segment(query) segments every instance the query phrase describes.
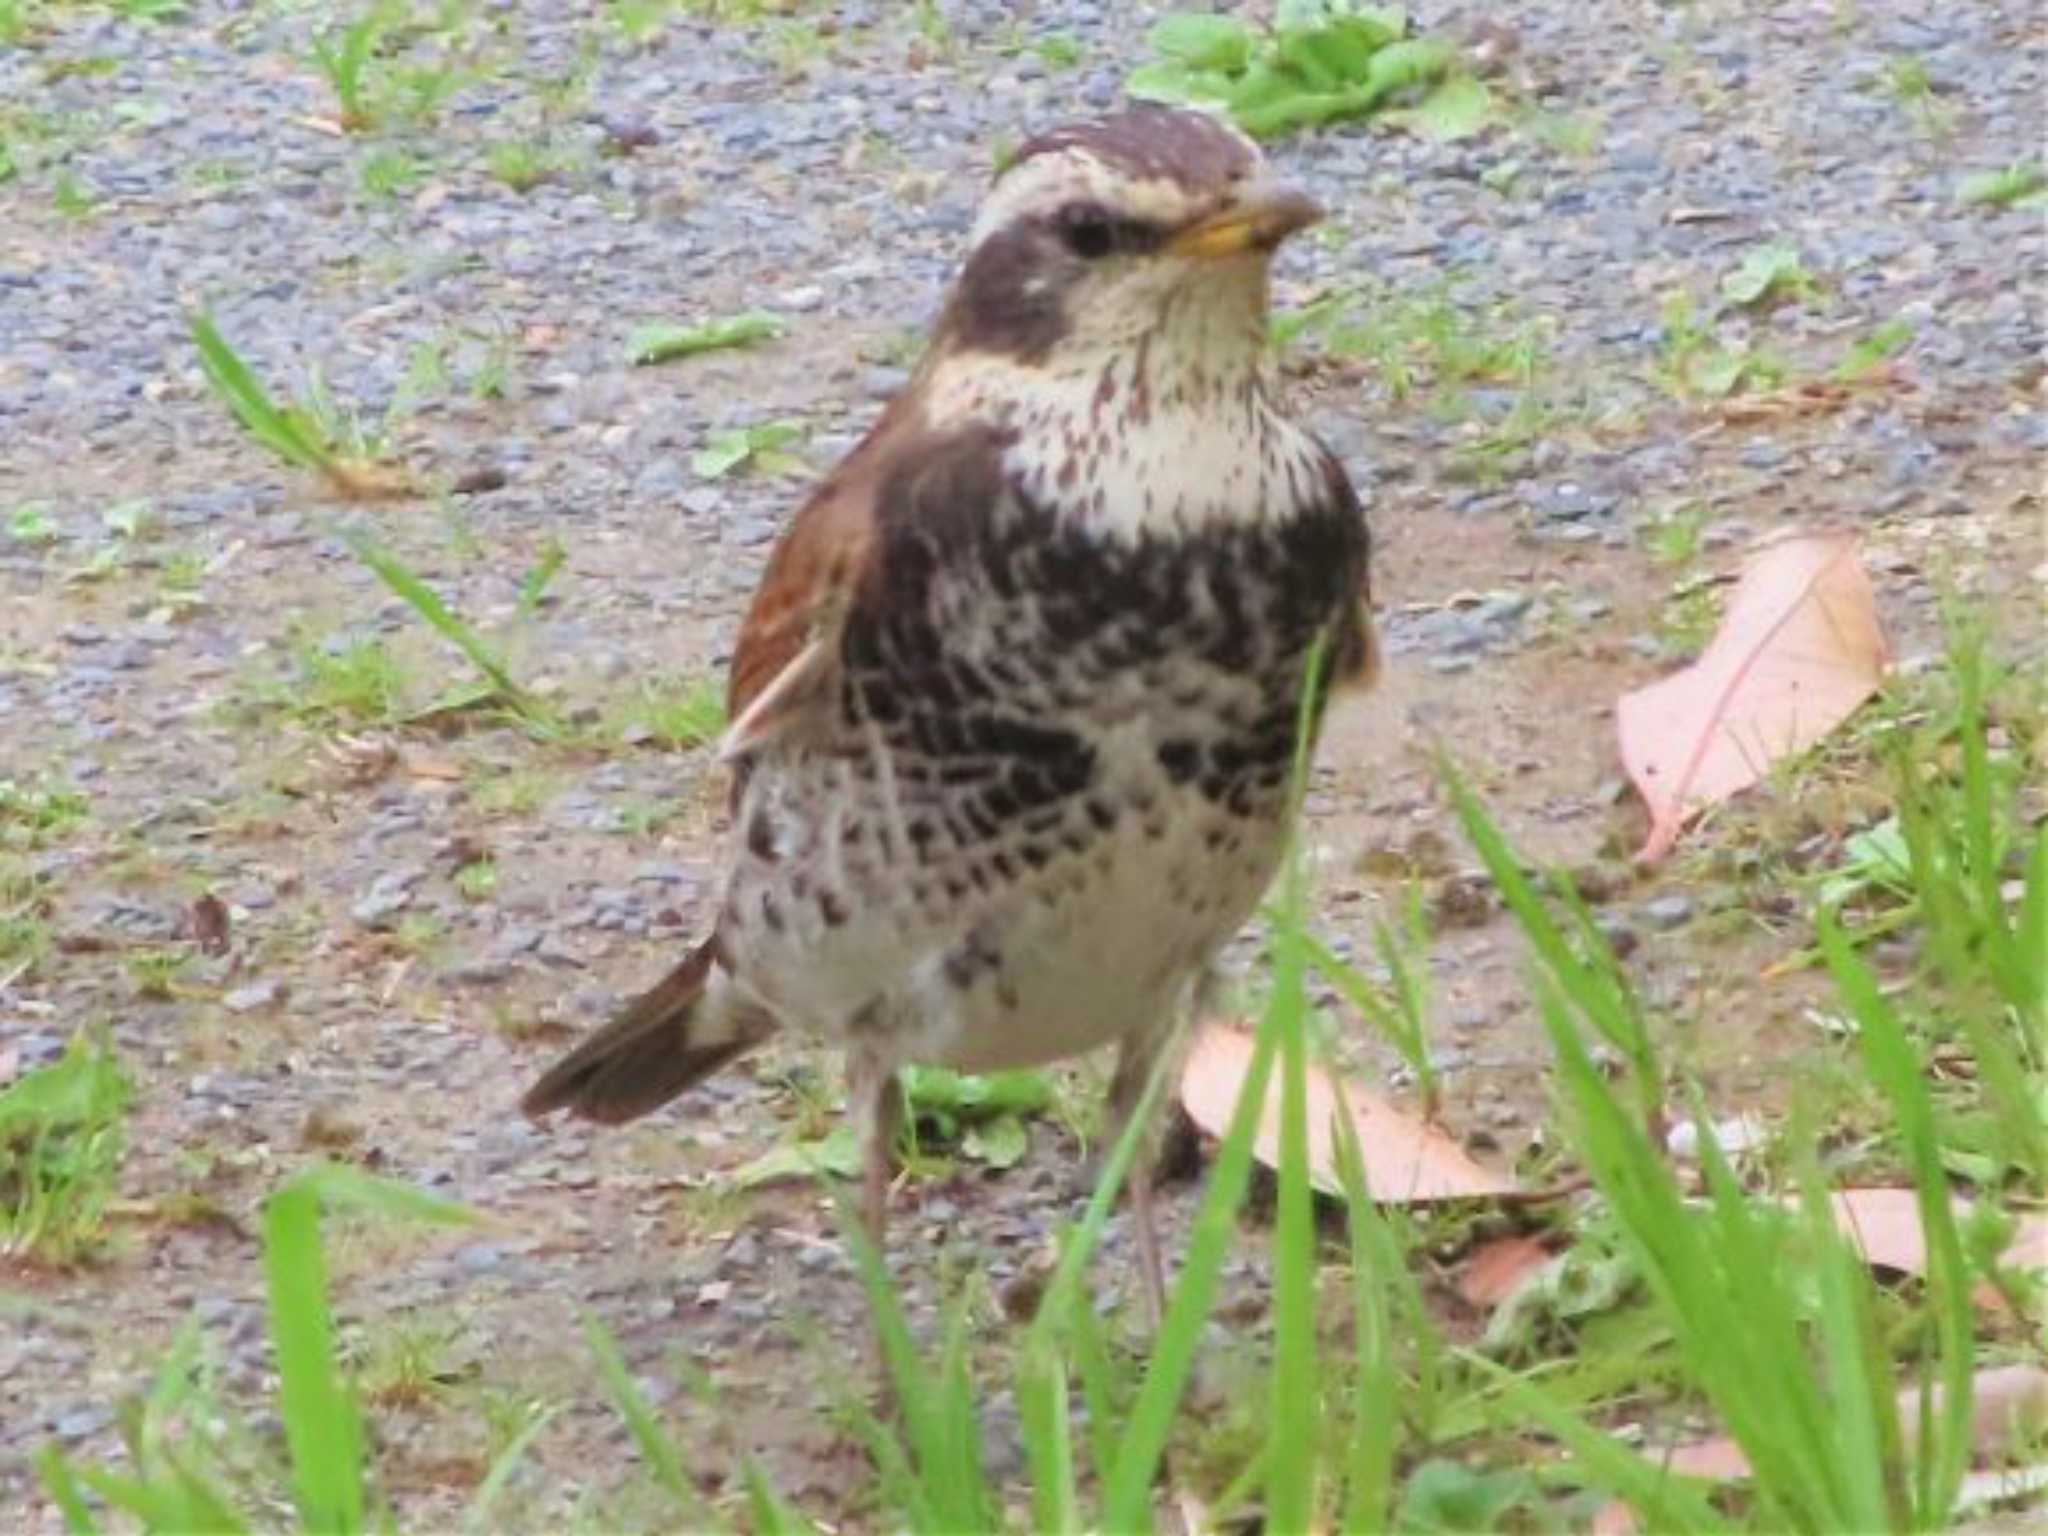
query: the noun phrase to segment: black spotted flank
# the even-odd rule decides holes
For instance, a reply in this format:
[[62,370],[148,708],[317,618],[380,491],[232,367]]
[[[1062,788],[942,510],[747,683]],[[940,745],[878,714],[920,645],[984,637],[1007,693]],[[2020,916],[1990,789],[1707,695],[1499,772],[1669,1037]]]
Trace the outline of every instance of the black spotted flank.
[[1175,784],[1185,784],[1200,770],[1202,751],[1198,743],[1188,738],[1172,738],[1160,744],[1156,755],[1161,767]]

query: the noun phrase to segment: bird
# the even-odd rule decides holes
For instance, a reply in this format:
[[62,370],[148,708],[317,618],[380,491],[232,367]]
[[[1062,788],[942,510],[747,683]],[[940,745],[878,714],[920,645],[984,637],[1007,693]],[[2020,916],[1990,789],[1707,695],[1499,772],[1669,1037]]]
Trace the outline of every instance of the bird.
[[[1336,689],[1368,686],[1377,671],[1365,512],[1341,461],[1284,409],[1270,337],[1270,264],[1283,242],[1324,217],[1310,195],[1278,178],[1253,140],[1208,112],[1146,105],[1056,125],[1023,141],[990,183],[924,355],[870,430],[804,502],[772,551],[732,652],[721,757],[731,768],[727,873],[707,935],[655,985],[570,1050],[524,1094],[523,1111],[614,1124],[645,1116],[780,1032],[842,1048],[863,1173],[857,1219],[880,1250],[908,1064],[977,1072],[1042,1065],[1115,1044],[1109,1121],[1121,1132],[1174,1047],[1220,951],[1252,914],[1282,861],[1294,808],[1290,781],[1312,654],[1321,658],[1311,729]],[[1134,1166],[1125,1184],[1144,1293],[1156,1325],[1166,1289],[1149,1172]]]

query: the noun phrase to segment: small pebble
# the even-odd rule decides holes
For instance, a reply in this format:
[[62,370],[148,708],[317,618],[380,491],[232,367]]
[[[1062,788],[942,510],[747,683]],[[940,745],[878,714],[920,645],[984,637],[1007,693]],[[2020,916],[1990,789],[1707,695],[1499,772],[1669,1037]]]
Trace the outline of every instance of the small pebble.
[[1687,896],[1674,893],[1659,896],[1643,904],[1640,910],[1643,920],[1656,929],[1667,931],[1680,927],[1692,918],[1696,909],[1693,900]]

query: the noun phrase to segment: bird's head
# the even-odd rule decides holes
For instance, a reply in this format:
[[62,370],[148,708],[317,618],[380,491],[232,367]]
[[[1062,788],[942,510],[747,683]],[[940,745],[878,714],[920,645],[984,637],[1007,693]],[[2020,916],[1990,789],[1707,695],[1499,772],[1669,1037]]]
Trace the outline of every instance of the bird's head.
[[1103,357],[1148,341],[1162,352],[1228,372],[1230,361],[1256,359],[1266,344],[1267,264],[1280,243],[1322,216],[1309,196],[1274,179],[1252,140],[1204,113],[1147,106],[1050,130],[1025,142],[998,176],[974,226],[967,257],[940,326],[941,349],[989,355],[1029,368],[1078,373],[1099,369]]

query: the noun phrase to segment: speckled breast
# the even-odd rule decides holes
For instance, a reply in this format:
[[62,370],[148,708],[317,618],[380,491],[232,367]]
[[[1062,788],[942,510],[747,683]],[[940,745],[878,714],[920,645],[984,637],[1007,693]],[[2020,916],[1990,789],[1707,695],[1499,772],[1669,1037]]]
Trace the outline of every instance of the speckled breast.
[[1139,1027],[1243,920],[1264,889],[1278,855],[1307,654],[1316,638],[1354,612],[1365,563],[1365,525],[1338,473],[1332,494],[1284,517],[1187,534],[1100,538],[1010,493],[883,527],[876,578],[845,624],[840,730],[834,743],[755,764],[740,808],[741,848],[722,929],[742,976],[790,1023],[831,1032],[856,1020],[902,1033],[906,1057],[983,1067],[1064,1056]]

